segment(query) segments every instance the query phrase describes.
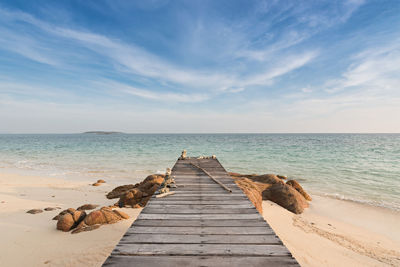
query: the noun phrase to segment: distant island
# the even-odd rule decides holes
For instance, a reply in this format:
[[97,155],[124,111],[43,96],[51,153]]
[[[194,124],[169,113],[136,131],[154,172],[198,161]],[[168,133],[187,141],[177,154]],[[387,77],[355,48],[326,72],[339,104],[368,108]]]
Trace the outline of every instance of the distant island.
[[123,132],[108,131],[86,131],[88,132],[84,132],[84,134],[101,134],[105,135],[112,134],[120,134]]

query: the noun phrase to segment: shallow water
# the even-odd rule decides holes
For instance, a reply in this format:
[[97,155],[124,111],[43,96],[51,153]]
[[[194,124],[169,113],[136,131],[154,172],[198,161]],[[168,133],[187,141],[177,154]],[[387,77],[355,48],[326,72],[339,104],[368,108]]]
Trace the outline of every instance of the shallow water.
[[296,179],[308,190],[315,194],[325,195],[367,203],[372,205],[383,206],[400,210],[400,134],[116,134],[106,135],[84,134],[43,134],[41,135],[0,135],[0,168],[12,169],[52,176],[60,176],[69,178],[80,177],[102,178],[125,182],[132,177],[142,177],[149,173],[164,172],[165,168],[173,165],[183,149],[188,149],[188,156],[210,155],[215,154],[228,171],[247,173],[273,173],[286,175],[290,178]]

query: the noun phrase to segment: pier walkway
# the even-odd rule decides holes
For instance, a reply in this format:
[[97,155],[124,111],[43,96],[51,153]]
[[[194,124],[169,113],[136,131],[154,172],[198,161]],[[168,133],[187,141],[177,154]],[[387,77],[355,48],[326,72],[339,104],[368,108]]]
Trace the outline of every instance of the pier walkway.
[[[172,170],[172,176],[175,180],[178,188],[171,189],[175,194],[162,198],[152,198],[120,241],[103,265],[104,267],[115,266],[230,266],[299,266],[288,250],[242,191],[233,181],[217,159],[192,159],[178,160]],[[227,187],[231,192],[213,180],[207,173]]]

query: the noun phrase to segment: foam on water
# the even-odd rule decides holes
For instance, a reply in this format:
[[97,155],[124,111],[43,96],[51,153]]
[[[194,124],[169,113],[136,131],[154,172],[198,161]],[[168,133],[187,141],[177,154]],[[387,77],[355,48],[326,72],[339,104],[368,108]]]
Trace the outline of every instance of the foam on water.
[[400,134],[176,134],[116,134],[110,135],[70,134],[68,135],[0,135],[0,165],[2,169],[13,169],[34,174],[68,178],[85,177],[89,179],[102,178],[125,182],[130,179],[142,178],[150,173],[163,173],[167,167],[172,167],[183,148],[187,149],[189,155],[210,155],[215,154],[227,170],[244,173],[271,173],[282,174],[300,181],[305,188],[313,193],[395,209],[400,208]]

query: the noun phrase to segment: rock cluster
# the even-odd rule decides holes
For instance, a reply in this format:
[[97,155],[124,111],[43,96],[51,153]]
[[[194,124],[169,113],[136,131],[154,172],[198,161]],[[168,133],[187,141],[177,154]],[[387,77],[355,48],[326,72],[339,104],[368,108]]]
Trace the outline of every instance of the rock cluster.
[[106,197],[110,199],[115,198],[120,198],[116,205],[120,207],[126,207],[126,206],[135,208],[144,207],[154,193],[160,186],[163,183],[165,175],[158,175],[154,174],[147,177],[140,183],[133,185],[126,185],[117,187],[108,193]]
[[270,174],[258,175],[254,174],[246,175],[235,173],[229,173],[231,177],[235,179],[235,183],[242,189],[253,203],[259,212],[262,212],[262,200],[269,200],[276,203],[281,206],[294,213],[299,214],[303,212],[303,210],[309,206],[307,200],[311,201],[311,198],[300,185],[296,180],[290,180],[286,183],[282,180],[287,178],[286,176]]
[[118,210],[114,210],[109,207],[102,207],[101,209],[93,211],[88,214],[83,210],[77,210],[70,208],[62,212],[58,215],[57,228],[59,230],[66,232],[73,230],[72,233],[76,233],[93,230],[98,228],[104,224],[112,224],[124,219],[128,219],[130,217],[125,213]]

